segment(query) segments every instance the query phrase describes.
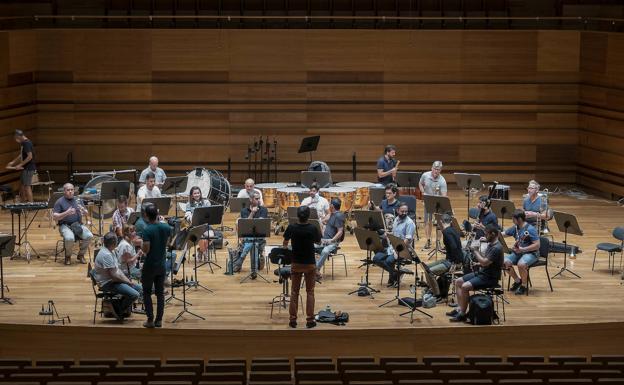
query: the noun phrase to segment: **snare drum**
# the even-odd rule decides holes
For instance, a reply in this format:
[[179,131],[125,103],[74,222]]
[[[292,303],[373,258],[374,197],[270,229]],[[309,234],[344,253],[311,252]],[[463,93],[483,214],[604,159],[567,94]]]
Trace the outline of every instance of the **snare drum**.
[[299,197],[300,194],[309,192],[309,188],[297,187],[286,187],[277,189],[277,197],[279,206],[281,210],[286,211],[288,207],[299,207],[301,201]]
[[492,196],[493,199],[508,200],[509,200],[509,196],[510,186],[501,184],[497,184],[499,185],[496,185],[495,190]]
[[374,184],[369,182],[351,181],[346,182],[342,182],[335,184],[340,187],[351,188],[355,189],[355,197],[353,203],[353,208],[358,209],[367,207],[370,200],[370,193],[369,188]]
[[340,211],[350,211],[353,206],[356,194],[355,188],[347,187],[331,187],[327,188],[320,188],[320,194],[329,201],[334,198],[338,198],[341,200],[341,204]]
[[264,206],[268,208],[275,208],[277,205],[277,190],[287,187],[287,183],[261,183],[254,186],[259,189],[262,193],[263,198]]

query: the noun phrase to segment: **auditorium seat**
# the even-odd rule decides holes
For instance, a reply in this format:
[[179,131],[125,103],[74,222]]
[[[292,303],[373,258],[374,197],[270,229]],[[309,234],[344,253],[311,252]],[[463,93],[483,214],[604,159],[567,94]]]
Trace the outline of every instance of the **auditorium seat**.
[[70,367],[70,366],[75,364],[74,360],[70,359],[58,359],[56,360],[39,360],[35,361],[34,366],[60,366],[66,368]]
[[341,372],[343,381],[348,383],[354,381],[382,381],[386,379],[386,374],[385,370],[367,370],[351,369],[347,369]]
[[334,370],[316,370],[310,371],[306,370],[304,371],[297,371],[295,374],[295,378],[297,383],[304,381],[341,381],[342,379],[341,375],[338,371]]
[[252,371],[291,371],[290,363],[288,362],[252,362],[250,369]]
[[471,364],[487,362],[487,363],[498,362],[503,362],[503,357],[499,356],[487,356],[485,355],[481,356],[471,355],[467,355],[466,357],[465,355],[463,360],[465,363],[469,363]]
[[178,364],[168,363],[164,364],[157,368],[158,372],[192,372],[198,374],[203,373],[203,360],[202,362],[188,363],[176,363]]
[[553,362],[561,364],[568,362],[587,362],[587,358],[583,356],[549,356],[548,361],[549,362]]
[[522,362],[545,362],[545,357],[541,356],[525,355],[510,355],[512,356],[507,356],[506,361],[508,362],[512,362],[515,364]]
[[300,362],[326,362],[333,363],[333,358],[331,357],[317,357],[303,356],[299,356],[294,358],[294,363],[296,364]]
[[59,373],[55,378],[59,381],[71,382],[76,381],[95,381],[103,375],[97,372],[80,372],[78,373]]
[[204,366],[204,360],[201,358],[169,358],[164,362],[167,364],[190,364],[202,367]]
[[47,366],[41,365],[43,366],[28,366],[24,367],[19,370],[22,373],[29,373],[33,374],[42,373],[51,373],[55,375],[64,371],[68,369],[62,366]]
[[332,371],[336,369],[334,362],[320,362],[307,361],[303,362],[295,362],[295,372],[304,371]]
[[12,366],[19,367],[29,366],[32,364],[31,360],[23,359],[0,359],[0,367]]
[[495,370],[491,371],[485,371],[485,377],[493,380],[497,382],[503,379],[524,379],[529,377],[529,372],[525,370]]
[[203,373],[197,378],[201,382],[209,383],[224,382],[244,382],[246,379],[246,373],[238,371],[239,372],[217,372]]
[[604,364],[608,362],[623,362],[624,364],[624,355],[592,355],[590,361],[591,362],[599,362]]
[[400,382],[404,380],[419,379],[430,379],[432,380],[437,378],[435,373],[431,370],[393,370],[390,374],[391,378],[395,383]]
[[405,380],[400,380],[398,384],[401,385],[441,385],[444,383],[442,380],[428,379],[409,379]]
[[111,367],[106,365],[72,365],[68,370],[67,368],[68,372],[75,373],[82,373],[86,372],[91,373],[100,373],[100,374],[107,371],[111,369]]
[[537,385],[545,383],[540,379],[532,379],[526,378],[528,379],[501,379],[498,383],[498,384],[503,385],[531,385],[535,384]]
[[70,380],[72,381],[53,381],[47,382],[47,385],[91,385],[94,383],[90,381],[76,381]]
[[246,381],[214,381],[216,382],[208,381],[200,381],[199,380],[198,385],[245,385]]
[[113,358],[104,358],[100,359],[82,359],[78,361],[78,362],[80,366],[91,365],[104,365],[110,367],[114,367],[118,365],[118,360]]
[[[141,364],[120,364],[115,367],[114,370],[115,373],[141,373],[143,372],[152,374],[156,369],[155,365]],[[111,372],[113,370],[108,370]]]
[[423,363],[419,362],[388,362],[382,367],[389,373],[395,370],[425,370],[429,368]]
[[150,365],[156,367],[160,367],[161,365],[161,360],[158,358],[129,358],[124,360],[123,359],[122,364],[129,365]]
[[379,362],[382,367],[384,367],[389,363],[417,363],[419,362],[417,357],[403,356],[388,356],[384,357],[380,357]]
[[380,365],[374,362],[342,362],[338,364],[338,372],[342,373],[347,370],[379,370],[383,368]]

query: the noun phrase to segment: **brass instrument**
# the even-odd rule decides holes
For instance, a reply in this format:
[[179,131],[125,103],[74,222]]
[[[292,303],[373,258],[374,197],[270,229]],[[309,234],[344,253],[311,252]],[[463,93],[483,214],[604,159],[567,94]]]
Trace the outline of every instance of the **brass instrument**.
[[[540,206],[539,211],[536,222],[536,227],[539,233],[547,234],[550,232],[548,226],[548,221],[553,218],[553,210],[549,208],[548,200],[549,196],[549,191],[545,188],[539,193],[540,199]],[[542,214],[545,214],[545,218],[542,220]]]

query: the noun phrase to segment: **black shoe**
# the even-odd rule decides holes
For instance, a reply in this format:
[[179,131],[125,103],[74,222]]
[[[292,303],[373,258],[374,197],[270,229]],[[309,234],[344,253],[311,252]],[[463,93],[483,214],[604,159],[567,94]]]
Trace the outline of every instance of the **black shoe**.
[[455,322],[453,323],[461,322],[465,322],[467,318],[465,314],[459,314],[449,319],[450,322]]
[[451,311],[446,313],[446,316],[451,317],[455,317],[459,314],[459,310],[457,309],[455,309]]
[[430,249],[431,247],[431,240],[427,240],[425,246],[424,245],[423,249]]
[[317,323],[316,322],[312,320],[313,321],[308,321],[306,324],[306,328],[311,329],[309,328],[313,328],[317,326]]
[[155,326],[154,322],[148,320],[143,323],[143,327],[148,328],[154,328]]
[[157,328],[162,328],[162,321],[160,320],[158,320],[154,322],[154,326]]
[[518,282],[514,282],[514,283],[509,290],[510,291],[517,291],[519,287],[523,286],[521,281]]
[[297,328],[297,322],[295,321],[290,321],[289,323],[289,327],[292,328]]
[[515,295],[525,295],[527,292],[527,288],[523,286],[519,286],[515,291]]

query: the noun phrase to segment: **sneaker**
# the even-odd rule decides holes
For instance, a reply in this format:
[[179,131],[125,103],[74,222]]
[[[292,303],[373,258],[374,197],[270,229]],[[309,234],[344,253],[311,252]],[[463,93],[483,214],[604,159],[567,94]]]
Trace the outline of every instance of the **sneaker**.
[[143,327],[148,328],[154,328],[155,326],[154,322],[148,320],[143,323]]
[[522,282],[520,281],[516,282],[514,282],[514,283],[509,290],[510,291],[516,291],[522,286]]
[[451,311],[446,313],[446,316],[451,317],[455,317],[459,314],[459,310],[457,309],[455,309]]
[[449,321],[454,323],[461,322],[465,322],[467,318],[465,314],[457,314],[457,315],[449,319]]
[[70,257],[65,257],[64,264],[67,265],[71,265],[71,262]]
[[515,291],[515,295],[525,295],[527,292],[527,288],[523,286],[519,286]]
[[317,271],[315,277],[315,281],[320,284],[321,282],[322,284],[323,278],[323,277],[321,273]]
[[78,262],[82,264],[87,264],[87,262],[84,257],[84,255],[78,255],[77,258]]
[[309,328],[313,328],[317,326],[317,324],[313,319],[312,321],[308,321],[306,324],[306,328],[311,329]]
[[427,240],[424,247],[422,248],[425,249],[430,249],[431,247],[431,240]]
[[290,321],[289,323],[289,327],[292,328],[296,328],[297,326],[297,322],[293,320],[294,321]]
[[154,322],[154,326],[157,328],[161,328],[162,326],[162,321],[160,320],[158,320]]

